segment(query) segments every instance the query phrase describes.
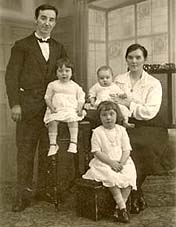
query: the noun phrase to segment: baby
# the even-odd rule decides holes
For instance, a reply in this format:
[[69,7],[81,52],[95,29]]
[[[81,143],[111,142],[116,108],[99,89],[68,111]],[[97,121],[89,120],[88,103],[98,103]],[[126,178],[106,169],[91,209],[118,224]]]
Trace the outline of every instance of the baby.
[[[97,106],[103,101],[114,101],[112,100],[116,97],[119,97],[124,99],[127,97],[125,93],[113,82],[113,73],[111,67],[107,66],[101,66],[97,71],[97,78],[98,82],[89,89],[88,98],[88,104],[84,105],[87,110],[92,109],[97,109]],[[129,123],[128,120],[130,116],[130,112],[127,107],[124,106],[119,104],[119,106],[123,116],[123,123],[124,127],[129,128],[134,127],[134,124]]]

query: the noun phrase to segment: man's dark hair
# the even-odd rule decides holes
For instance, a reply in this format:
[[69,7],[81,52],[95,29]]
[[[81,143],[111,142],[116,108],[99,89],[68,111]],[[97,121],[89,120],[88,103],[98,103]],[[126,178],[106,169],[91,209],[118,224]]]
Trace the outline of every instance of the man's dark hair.
[[126,53],[125,58],[127,59],[129,53],[138,49],[140,49],[142,52],[145,59],[147,58],[148,54],[148,53],[145,47],[141,45],[136,43],[137,44],[133,44],[128,47]]
[[58,15],[58,9],[57,11],[56,7],[53,6],[48,4],[43,4],[41,5],[40,6],[36,8],[35,13],[35,18],[37,19],[39,15],[39,12],[45,10],[51,10],[55,11],[56,15],[56,19]]

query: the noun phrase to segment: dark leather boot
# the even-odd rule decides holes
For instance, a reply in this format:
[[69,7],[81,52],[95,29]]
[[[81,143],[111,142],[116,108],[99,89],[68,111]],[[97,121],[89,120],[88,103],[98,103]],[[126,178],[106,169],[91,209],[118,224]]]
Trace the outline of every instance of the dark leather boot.
[[19,193],[18,191],[15,202],[12,207],[12,211],[15,212],[20,212],[24,210],[25,208],[30,206],[31,196],[31,191],[30,191],[27,189],[26,189],[21,192]]
[[118,220],[120,222],[125,223],[129,223],[130,222],[130,218],[128,213],[126,209],[123,209],[119,210],[119,211],[118,215],[119,213]]
[[18,197],[17,197],[15,202],[12,207],[12,211],[15,212],[19,212],[23,211],[26,207],[30,206],[30,202],[26,200],[22,199],[24,198]]
[[113,215],[114,222],[115,221],[119,221],[119,209],[117,208],[115,208]]
[[48,192],[49,193],[43,192],[36,192],[35,197],[34,195],[35,200],[39,201],[43,201],[51,203],[53,203],[53,196]]
[[133,214],[137,214],[141,211],[140,210],[138,202],[138,199],[136,198],[131,205],[131,208],[130,213]]
[[147,204],[143,196],[141,196],[138,198],[138,202],[140,211],[144,210],[147,206]]

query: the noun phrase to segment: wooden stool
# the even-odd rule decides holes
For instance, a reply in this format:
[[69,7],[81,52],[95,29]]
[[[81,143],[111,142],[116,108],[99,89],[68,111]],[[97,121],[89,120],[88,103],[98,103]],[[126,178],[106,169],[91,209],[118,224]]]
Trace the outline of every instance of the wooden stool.
[[[70,141],[70,137],[68,127],[66,123],[60,122],[58,130],[58,137],[59,151],[54,155],[48,157],[47,176],[46,182],[46,186],[45,190],[50,201],[55,205],[56,209],[59,209],[59,204],[62,200],[63,191],[66,191],[73,187],[77,178],[80,177],[85,170],[86,165],[89,159],[89,142],[90,134],[89,136],[90,131],[89,122],[84,120],[79,123],[78,146],[78,153],[76,154],[68,153],[67,150]],[[69,179],[70,175],[73,175],[71,180]],[[68,172],[70,174],[68,177]],[[68,163],[70,164],[68,167]],[[67,165],[67,167],[64,166]]]
[[76,182],[77,189],[76,204],[76,210],[77,216],[83,217],[91,219],[95,221],[99,220],[104,216],[108,216],[112,215],[115,207],[115,203],[109,190],[100,183],[92,180],[80,179],[79,178]]

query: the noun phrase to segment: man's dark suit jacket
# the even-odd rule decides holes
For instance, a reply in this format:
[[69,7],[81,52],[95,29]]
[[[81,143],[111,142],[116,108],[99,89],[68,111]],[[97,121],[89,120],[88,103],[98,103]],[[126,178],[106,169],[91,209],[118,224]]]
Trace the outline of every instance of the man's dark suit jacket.
[[43,56],[39,45],[37,40],[34,34],[33,34],[21,40],[15,42],[15,44],[12,48],[11,52],[11,56],[8,64],[5,77],[7,94],[9,100],[9,104],[11,108],[15,105],[21,105],[22,109],[22,119],[30,119],[34,117],[39,113],[44,114],[46,107],[45,103],[44,98],[45,91],[48,83],[56,79],[56,60],[62,57],[67,57],[66,52],[62,44],[58,43],[52,38],[49,45],[50,49],[49,61],[47,63]]

